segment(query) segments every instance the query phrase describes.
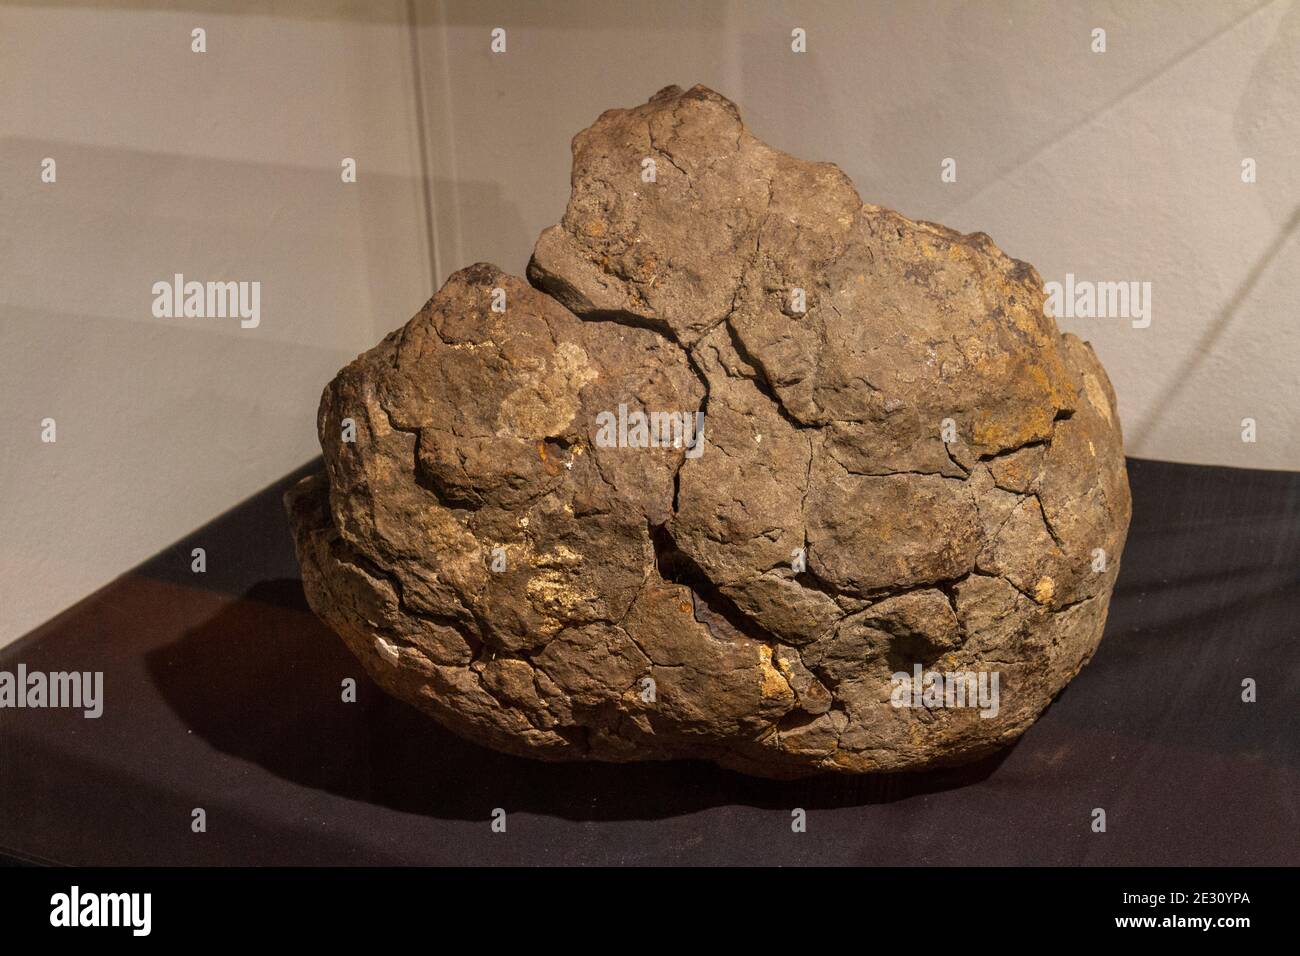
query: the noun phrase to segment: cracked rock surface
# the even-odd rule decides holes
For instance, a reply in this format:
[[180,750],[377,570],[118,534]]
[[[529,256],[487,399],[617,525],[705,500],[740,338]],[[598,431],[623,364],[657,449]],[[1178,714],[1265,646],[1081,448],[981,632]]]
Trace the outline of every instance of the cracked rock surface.
[[[837,166],[799,160],[757,141],[728,100],[705,88],[666,88],[641,107],[608,111],[575,139],[571,200],[561,222],[541,234],[524,280],[482,263],[457,272],[414,318],[341,371],[324,391],[317,425],[327,467],[286,496],[310,605],[344,640],[380,685],[466,737],[502,751],[545,759],[635,760],[696,757],[765,777],[910,769],[974,760],[1017,738],[1089,659],[1099,642],[1131,514],[1115,395],[1091,348],[1044,316],[1042,281],[1032,267],[1006,256],[983,234],[964,235],[863,202]],[[628,411],[705,413],[701,446],[605,447],[597,416]],[[897,706],[895,673],[997,673],[998,707]]]

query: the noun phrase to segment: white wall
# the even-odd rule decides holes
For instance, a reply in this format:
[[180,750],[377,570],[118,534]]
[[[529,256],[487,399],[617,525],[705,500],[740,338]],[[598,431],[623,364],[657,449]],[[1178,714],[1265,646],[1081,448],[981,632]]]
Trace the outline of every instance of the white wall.
[[[432,286],[423,207],[411,47],[404,4],[303,15],[317,4],[280,4],[276,15],[65,4],[0,8],[0,548],[0,643],[8,642],[317,454],[315,411],[323,385],[337,369],[420,306]],[[151,285],[178,272],[194,279],[261,281],[261,325],[242,330],[237,320],[155,319]],[[358,159],[358,183],[342,184],[339,164],[345,155]],[[208,53],[191,53],[190,31],[206,28]],[[56,159],[57,183],[39,181],[44,157]],[[41,443],[40,421],[56,420],[57,442]]]
[[[796,155],[838,162],[868,200],[968,231],[980,230],[1045,276],[1152,282],[1153,324],[1141,330],[1122,319],[1063,319],[1061,326],[1092,340],[1116,384],[1130,455],[1246,467],[1300,469],[1297,303],[1300,299],[1300,5],[1290,0],[1056,4],[1036,3],[468,2],[118,2],[0,6],[0,440],[0,644],[9,641],[316,454],[314,415],[320,389],[338,367],[408,317],[452,270],[483,259],[521,275],[537,234],[560,217],[568,194],[569,139],[607,107],[640,103],[663,85],[705,83],[735,100],[756,135]],[[232,321],[152,318],[150,284],[180,271],[193,278],[261,280],[263,323],[247,331]],[[359,183],[340,183],[339,159],[358,158]],[[507,53],[489,53],[489,31],[506,27]],[[57,158],[58,183],[39,182],[43,157]],[[58,420],[58,443],[39,442],[42,418]],[[208,53],[190,52],[190,29],[207,29]],[[1107,29],[1107,53],[1089,52],[1091,28]],[[1241,158],[1257,159],[1258,183],[1240,182]],[[789,52],[794,26],[807,30],[808,53]],[[1239,440],[1243,417],[1258,419],[1258,442]],[[944,157],[958,160],[958,182],[939,182]]]

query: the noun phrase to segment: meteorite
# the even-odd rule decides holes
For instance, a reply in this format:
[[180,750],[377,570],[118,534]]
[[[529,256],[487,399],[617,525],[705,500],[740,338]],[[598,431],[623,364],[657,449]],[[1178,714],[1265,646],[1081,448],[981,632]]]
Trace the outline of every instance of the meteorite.
[[706,759],[756,776],[905,770],[970,761],[1008,744],[1032,723],[1098,647],[1131,513],[1115,395],[1092,349],[1046,316],[1041,277],[980,233],[967,235],[863,202],[836,165],[797,159],[756,140],[728,99],[701,87],[665,89],[637,108],[608,110],[573,140],[572,194],[561,222],[541,234],[524,280],[483,263],[456,272],[411,320],[342,370],[323,392],[317,424],[326,467],[286,495],[309,604],[339,634],[380,686],[467,738],[508,753],[550,760]]

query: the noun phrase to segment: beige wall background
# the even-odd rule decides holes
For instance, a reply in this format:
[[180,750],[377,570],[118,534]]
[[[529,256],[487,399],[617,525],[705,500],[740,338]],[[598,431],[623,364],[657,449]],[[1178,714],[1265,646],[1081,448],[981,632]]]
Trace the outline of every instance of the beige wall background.
[[[867,201],[992,237],[1007,253],[1034,263],[1044,278],[1152,282],[1152,325],[1140,330],[1121,318],[1060,320],[1095,345],[1117,388],[1131,456],[1255,468],[1300,468],[1300,322],[1300,5],[1291,0],[1049,4],[1034,2],[759,3],[751,2],[140,2],[0,4],[0,644],[5,644],[317,454],[313,420],[321,387],[343,363],[406,320],[454,269],[484,259],[521,274],[538,232],[561,216],[568,193],[569,139],[606,108],[641,103],[663,85],[705,83],[735,100],[755,134],[792,154],[839,163]],[[241,330],[237,320],[153,318],[151,284],[179,272],[188,278],[262,282],[262,324]],[[489,52],[492,28],[507,30],[506,53]],[[342,158],[357,159],[358,182],[341,182]],[[43,158],[57,160],[57,183],[40,182]],[[56,419],[58,442],[41,443],[40,422]],[[806,30],[808,53],[790,52],[793,28]],[[1257,420],[1258,441],[1241,442],[1241,419]],[[193,28],[206,29],[207,53],[190,52]],[[1107,30],[1107,52],[1090,52],[1093,28]],[[940,182],[940,163],[957,160],[957,182]],[[1241,161],[1256,160],[1258,182],[1241,182]]]

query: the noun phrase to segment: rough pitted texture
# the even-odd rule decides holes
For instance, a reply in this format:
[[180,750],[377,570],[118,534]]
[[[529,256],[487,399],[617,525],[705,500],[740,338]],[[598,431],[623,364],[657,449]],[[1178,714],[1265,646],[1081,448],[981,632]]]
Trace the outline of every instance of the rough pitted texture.
[[[383,686],[465,736],[502,751],[548,759],[632,760],[699,757],[761,776],[896,770],[971,760],[1007,743],[1026,729],[1093,653],[1100,639],[1131,511],[1114,396],[1091,348],[1044,317],[1042,283],[1034,268],[1005,256],[984,234],[965,235],[862,202],[837,166],[799,160],[762,144],[744,128],[734,105],[711,90],[668,88],[637,109],[608,111],[575,139],[572,195],[562,222],[541,234],[525,282],[482,263],[456,273],[411,321],[345,368],[325,390],[318,420],[327,469],[288,494],[308,599]],[[919,664],[928,671],[998,671],[1000,710],[891,706],[891,675]],[[623,405],[634,411],[704,411],[704,449],[599,447],[597,415]],[[642,181],[643,159],[655,159],[656,182]],[[491,569],[493,548],[505,548],[505,571]],[[492,311],[495,288],[506,291],[506,311]],[[355,442],[340,440],[346,418],[356,424]],[[801,548],[807,569],[791,570]]]

